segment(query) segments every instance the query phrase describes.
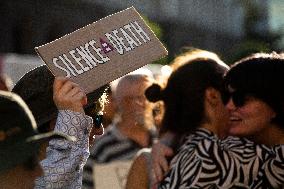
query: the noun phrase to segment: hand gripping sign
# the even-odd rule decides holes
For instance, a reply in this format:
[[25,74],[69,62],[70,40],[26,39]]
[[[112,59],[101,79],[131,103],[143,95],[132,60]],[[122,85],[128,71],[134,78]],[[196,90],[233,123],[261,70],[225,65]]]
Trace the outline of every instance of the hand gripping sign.
[[100,20],[75,31],[47,44],[34,48],[55,76],[64,76],[70,78],[81,86],[88,93],[126,74],[162,57],[167,55],[167,51],[151,30],[145,23],[134,7],[132,7],[115,14],[108,16]]

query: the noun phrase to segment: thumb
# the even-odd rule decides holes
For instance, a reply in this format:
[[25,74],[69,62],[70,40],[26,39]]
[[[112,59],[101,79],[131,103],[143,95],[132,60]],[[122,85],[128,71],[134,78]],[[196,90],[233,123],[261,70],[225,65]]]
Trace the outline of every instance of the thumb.
[[87,98],[88,97],[84,96],[81,101],[82,106],[88,105],[87,104]]

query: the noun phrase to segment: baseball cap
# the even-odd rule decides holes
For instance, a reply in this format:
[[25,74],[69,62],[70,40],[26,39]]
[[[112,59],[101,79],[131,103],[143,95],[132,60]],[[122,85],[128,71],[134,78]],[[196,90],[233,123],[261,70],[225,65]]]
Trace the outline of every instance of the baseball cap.
[[58,132],[50,132],[42,134],[38,134],[36,123],[34,118],[31,112],[28,107],[22,99],[17,95],[11,92],[4,91],[0,91],[0,115],[1,119],[0,124],[0,172],[7,170],[28,160],[32,156],[37,154],[39,149],[40,143],[41,142],[51,138],[62,138],[66,139],[70,141],[74,141],[74,137],[71,137]]
[[[28,72],[17,82],[12,91],[18,94],[25,101],[32,112],[39,127],[45,123],[55,118],[56,118],[58,111],[56,106],[53,100],[53,88],[54,76],[51,72],[46,65],[42,65]],[[84,109],[89,107],[102,96],[108,86],[109,85],[105,85],[101,87],[88,94],[87,93],[88,102]]]

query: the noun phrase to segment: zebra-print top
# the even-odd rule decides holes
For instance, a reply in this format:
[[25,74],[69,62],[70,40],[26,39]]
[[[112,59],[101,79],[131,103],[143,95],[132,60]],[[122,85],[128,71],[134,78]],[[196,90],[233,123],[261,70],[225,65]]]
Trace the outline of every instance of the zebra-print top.
[[279,145],[272,148],[269,148],[264,145],[258,145],[246,139],[242,139],[235,137],[229,137],[223,140],[219,140],[213,133],[203,129],[199,129],[193,134],[186,136],[183,144],[178,153],[171,162],[171,168],[163,181],[159,184],[159,189],[193,188],[220,188],[224,189],[231,188],[283,188],[284,180],[284,145]]

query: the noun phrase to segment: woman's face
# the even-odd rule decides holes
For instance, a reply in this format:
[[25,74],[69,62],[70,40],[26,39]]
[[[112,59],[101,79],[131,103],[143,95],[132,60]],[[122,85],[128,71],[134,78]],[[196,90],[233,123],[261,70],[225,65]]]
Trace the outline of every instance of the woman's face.
[[272,108],[268,104],[261,100],[252,96],[242,96],[244,97],[232,96],[229,101],[226,105],[227,110],[228,108],[229,114],[229,127],[228,134],[235,136],[243,136],[247,137],[252,136],[266,132],[266,128],[268,130],[271,123],[271,119],[275,117],[276,114]]

